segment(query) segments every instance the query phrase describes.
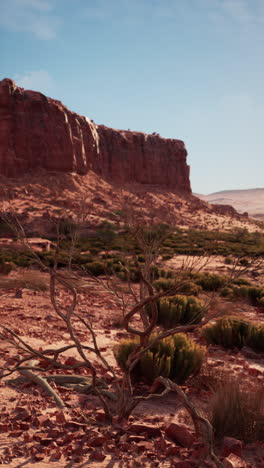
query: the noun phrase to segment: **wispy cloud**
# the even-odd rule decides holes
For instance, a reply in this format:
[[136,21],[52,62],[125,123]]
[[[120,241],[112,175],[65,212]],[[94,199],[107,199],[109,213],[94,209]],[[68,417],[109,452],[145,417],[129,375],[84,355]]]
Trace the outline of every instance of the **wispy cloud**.
[[55,0],[8,0],[1,5],[0,26],[1,27],[13,32],[26,32],[34,34],[39,39],[46,40],[55,39],[61,20],[53,12]]
[[51,95],[51,94],[55,93],[55,83],[52,77],[48,71],[44,70],[33,70],[25,73],[21,75],[16,75],[14,78],[18,86],[28,89],[32,90],[39,91],[47,95]]
[[208,11],[212,18],[216,20],[231,20],[239,25],[247,27],[263,25],[264,19],[264,4],[263,0],[200,0],[200,2]]
[[198,13],[216,20],[230,20],[238,24],[247,26],[252,25],[261,25],[264,21],[264,0],[189,0],[188,2],[185,0],[133,0],[133,2],[129,0],[94,0],[91,5],[85,6],[84,10],[85,16],[95,19],[99,19],[110,18],[114,20],[122,20],[128,17],[132,20],[136,18],[138,21],[146,15],[151,18],[163,19],[161,18],[174,19],[185,17],[186,19]]

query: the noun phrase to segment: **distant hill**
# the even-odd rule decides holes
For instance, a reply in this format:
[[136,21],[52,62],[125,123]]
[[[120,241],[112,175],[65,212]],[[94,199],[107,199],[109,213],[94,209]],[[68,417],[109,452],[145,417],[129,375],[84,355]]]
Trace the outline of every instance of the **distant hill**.
[[264,188],[255,188],[257,189],[235,190],[230,190],[222,191],[214,193],[208,195],[194,194],[199,198],[213,204],[227,204],[233,206],[239,213],[248,212],[249,216],[259,219],[264,219]]

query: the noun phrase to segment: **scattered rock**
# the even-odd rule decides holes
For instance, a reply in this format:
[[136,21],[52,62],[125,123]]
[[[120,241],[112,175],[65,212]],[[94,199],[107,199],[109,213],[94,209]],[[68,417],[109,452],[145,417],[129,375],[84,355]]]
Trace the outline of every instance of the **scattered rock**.
[[23,297],[23,293],[21,289],[17,289],[15,293],[14,298],[19,299],[21,299]]
[[224,457],[228,457],[231,453],[236,455],[241,458],[242,454],[243,445],[242,441],[239,440],[231,437],[225,437],[223,440],[221,450],[221,455]]
[[227,459],[226,457],[223,463],[224,463],[225,468],[247,468],[247,463],[238,456],[233,453],[231,453],[228,457]]
[[176,444],[180,444],[184,447],[189,448],[191,447],[195,439],[193,435],[187,427],[179,424],[172,423],[166,428],[165,432],[167,436],[173,440]]
[[92,460],[101,461],[102,461],[107,457],[99,451],[93,451],[90,455],[90,459]]
[[191,461],[185,460],[186,461],[182,461],[176,462],[174,465],[173,464],[174,468],[193,468],[195,467],[195,463]]
[[155,437],[159,437],[161,436],[161,432],[160,428],[156,427],[157,426],[152,426],[140,424],[133,424],[128,427],[128,432],[134,432],[139,434],[144,433],[146,433],[149,438]]
[[100,435],[93,437],[87,440],[87,444],[91,447],[102,447],[104,443],[105,443],[107,439],[103,436],[98,436]]

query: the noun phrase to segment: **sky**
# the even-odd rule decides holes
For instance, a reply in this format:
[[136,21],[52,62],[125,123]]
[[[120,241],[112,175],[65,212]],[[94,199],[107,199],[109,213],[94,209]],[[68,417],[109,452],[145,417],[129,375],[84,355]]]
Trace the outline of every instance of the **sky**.
[[19,86],[39,91],[53,98],[61,100],[68,108],[95,121],[114,128],[127,129],[149,133],[156,132],[163,137],[184,140],[188,154],[188,163],[191,168],[191,184],[194,192],[206,194],[223,190],[264,187],[264,134],[263,130],[264,114],[264,0],[0,0],[0,79],[13,78]]

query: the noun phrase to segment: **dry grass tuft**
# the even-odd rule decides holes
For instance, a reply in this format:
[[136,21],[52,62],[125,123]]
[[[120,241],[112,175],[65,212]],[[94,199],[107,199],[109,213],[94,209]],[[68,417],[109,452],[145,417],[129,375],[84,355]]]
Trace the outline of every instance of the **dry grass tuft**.
[[211,423],[214,429],[216,439],[221,440],[224,436],[234,437],[246,441],[264,441],[264,388],[257,386],[255,392],[240,387],[237,381],[229,380],[222,384],[215,392],[211,402],[210,414]]

